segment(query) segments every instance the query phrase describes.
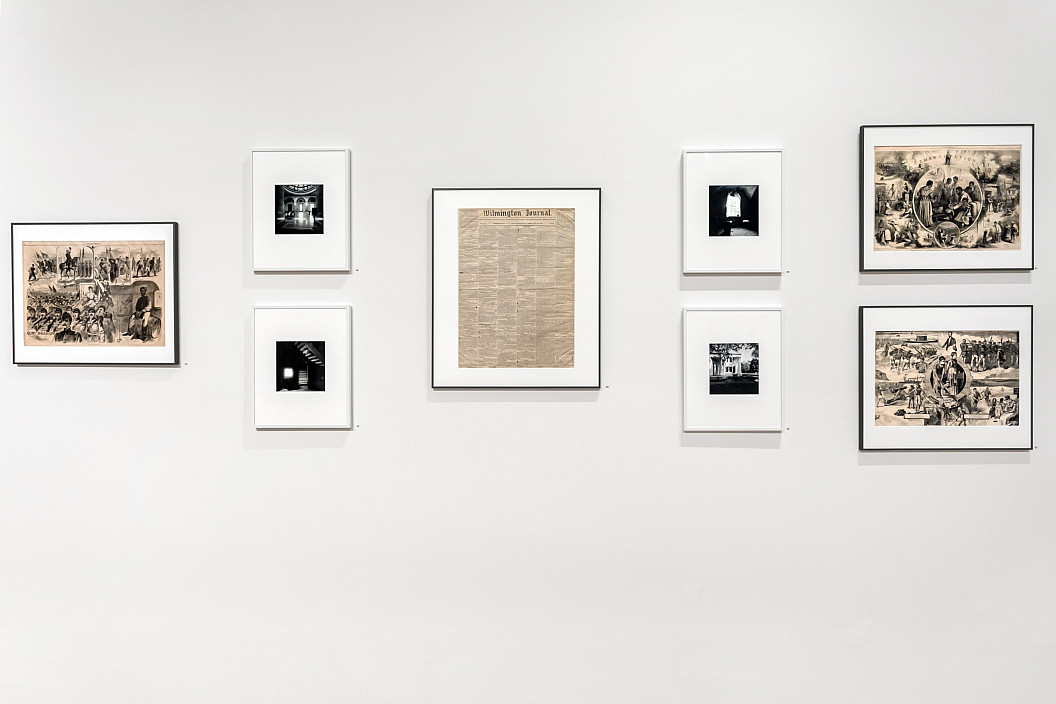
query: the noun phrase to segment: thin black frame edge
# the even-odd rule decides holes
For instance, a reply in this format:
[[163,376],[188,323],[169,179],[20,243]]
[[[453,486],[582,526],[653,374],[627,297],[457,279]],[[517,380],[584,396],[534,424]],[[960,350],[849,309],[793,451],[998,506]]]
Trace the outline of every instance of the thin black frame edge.
[[[858,401],[859,411],[859,452],[1027,452],[1035,450],[1034,436],[1034,393],[1035,387],[1033,371],[1034,361],[1034,304],[1029,303],[1021,304],[938,304],[934,305],[920,304],[898,305],[859,305],[859,397]],[[1031,399],[1031,417],[1029,447],[1001,448],[864,448],[864,311],[869,308],[1029,308],[1031,339],[1031,377],[1030,381]]]
[[430,250],[429,254],[430,264],[429,280],[430,298],[430,337],[429,341],[430,367],[430,388],[434,390],[438,388],[435,383],[435,200],[436,192],[443,189],[432,187],[430,194],[429,206],[430,212]]
[[597,316],[598,314],[598,353],[596,383],[596,390],[601,391],[602,369],[602,335],[603,311],[602,304],[603,296],[602,281],[603,269],[602,265],[603,249],[603,223],[602,218],[603,214],[602,191],[601,187],[596,187],[598,195],[598,307]]
[[865,250],[865,227],[864,172],[865,162],[864,145],[864,136],[867,125],[861,125],[859,131],[859,187],[858,191],[859,209],[859,273],[864,273],[866,270],[864,266]]
[[174,305],[173,306],[173,333],[174,337],[173,360],[170,366],[174,366],[178,367],[180,364],[180,311],[179,264],[179,226],[177,221],[172,222],[173,231],[172,235],[173,239],[173,271],[174,275],[173,288]]
[[12,364],[18,364],[15,360],[16,352],[15,327],[16,304],[15,287],[15,265],[14,242],[14,228],[16,223],[12,222],[10,225],[10,235],[11,287],[11,342]]
[[[159,220],[157,221],[68,221],[10,222],[10,229],[12,310],[11,333],[12,364],[19,367],[123,367],[160,368],[179,367],[180,363],[179,248],[179,223],[174,220]],[[36,226],[39,225],[172,225],[173,261],[173,341],[173,360],[168,362],[19,362],[15,360],[16,345],[14,323],[14,316],[16,312],[15,279],[14,230],[15,226]]]
[[[1035,141],[1036,123],[1030,122],[1014,123],[954,123],[932,124],[864,124],[859,127],[859,273],[923,273],[966,272],[980,271],[987,272],[1027,272],[1036,270],[1036,245],[1033,231],[1036,209],[1033,186],[1036,179]],[[865,224],[864,215],[865,211],[864,190],[864,142],[865,130],[871,128],[893,128],[928,127],[1030,127],[1031,178],[1032,182],[1031,217],[1032,230],[1030,267],[947,268],[937,269],[900,269],[878,268],[868,269],[864,268],[865,248]]]
[[859,447],[859,451],[865,451],[864,442],[864,311],[866,306],[859,305],[858,310],[858,384],[858,415],[859,421],[858,425]]
[[1034,361],[1034,304],[1025,304],[1029,309],[1030,316],[1031,339],[1031,383],[1030,387],[1031,393],[1031,415],[1030,442],[1027,451],[1035,449],[1034,422],[1035,398]]
[[[1035,135],[1036,127],[1035,123],[1023,123],[1029,124],[1031,137],[1031,178],[1032,182],[1031,199],[1031,229],[1032,235],[1031,242],[1032,246],[1031,251],[1031,271],[1036,270],[1036,245],[1035,240],[1036,206],[1035,189],[1036,175],[1036,160]],[[1033,310],[1031,316],[1032,328],[1033,326]],[[1033,446],[1033,423],[1031,433]],[[1032,400],[1032,413],[1033,411],[1033,398]]]
[[[580,391],[601,390],[602,366],[602,276],[603,272],[602,259],[603,235],[602,216],[602,188],[598,186],[585,187],[565,186],[563,187],[432,187],[430,198],[430,384],[431,390],[446,391],[530,390],[543,391]],[[433,287],[435,268],[435,196],[438,191],[528,191],[526,190],[577,191],[597,191],[598,201],[598,356],[596,384],[591,386],[483,386],[437,385],[435,381],[435,291]]]

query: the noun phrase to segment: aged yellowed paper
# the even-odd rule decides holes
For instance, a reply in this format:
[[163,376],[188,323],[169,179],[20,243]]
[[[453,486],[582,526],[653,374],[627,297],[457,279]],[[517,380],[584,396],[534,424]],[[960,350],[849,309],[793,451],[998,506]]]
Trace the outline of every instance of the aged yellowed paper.
[[167,267],[164,241],[42,241],[22,243],[23,281],[24,344],[28,346],[165,346],[164,317],[168,314],[163,297]]
[[1021,192],[1022,146],[937,145],[933,146],[874,146],[874,251],[924,252],[942,250],[986,251],[1022,249]]
[[460,368],[573,368],[574,362],[575,208],[506,208],[502,209],[458,209],[458,309],[459,323],[458,358]]

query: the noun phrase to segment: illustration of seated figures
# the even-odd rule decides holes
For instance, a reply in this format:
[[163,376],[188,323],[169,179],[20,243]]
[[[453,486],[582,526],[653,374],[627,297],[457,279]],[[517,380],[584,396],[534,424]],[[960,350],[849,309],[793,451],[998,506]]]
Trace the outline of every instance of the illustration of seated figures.
[[922,147],[912,150],[896,147],[876,147],[875,152],[874,191],[875,217],[875,249],[973,249],[982,248],[1017,249],[1020,225],[1019,207],[1020,149],[1012,147]]
[[27,345],[75,344],[80,345],[144,344],[164,345],[162,321],[163,304],[161,286],[164,280],[164,249],[154,242],[110,242],[75,242],[58,245],[28,242],[23,244],[25,317],[24,340]]
[[958,243],[958,236],[976,223],[982,211],[981,195],[982,189],[973,175],[965,169],[947,166],[928,171],[918,182],[913,194],[913,211],[920,225],[934,234],[937,246],[948,247]]
[[134,305],[129,315],[125,334],[133,340],[138,340],[145,343],[157,339],[160,333],[162,324],[160,316],[160,310],[155,305],[154,299],[158,289],[158,285],[151,281],[140,281],[133,285],[133,289],[138,292],[135,296],[129,295],[129,299],[135,298]]

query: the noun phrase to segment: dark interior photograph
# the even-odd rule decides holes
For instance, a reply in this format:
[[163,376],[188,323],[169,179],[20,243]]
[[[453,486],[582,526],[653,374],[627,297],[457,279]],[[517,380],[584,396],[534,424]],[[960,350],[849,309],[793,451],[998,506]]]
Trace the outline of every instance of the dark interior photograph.
[[325,391],[325,342],[321,341],[308,342],[302,341],[276,341],[276,391]]
[[710,236],[759,236],[759,206],[758,201],[759,185],[712,185],[709,189]]

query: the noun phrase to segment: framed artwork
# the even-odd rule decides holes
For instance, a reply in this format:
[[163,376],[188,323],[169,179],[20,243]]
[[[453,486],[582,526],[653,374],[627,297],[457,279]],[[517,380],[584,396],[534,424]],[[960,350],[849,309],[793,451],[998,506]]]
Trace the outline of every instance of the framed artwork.
[[118,223],[12,223],[13,362],[17,364],[126,365],[178,365],[177,226],[176,222]]
[[318,307],[254,307],[254,422],[257,429],[350,429],[352,420],[351,308],[347,306],[322,306]]
[[351,152],[347,149],[317,149],[313,150],[258,150],[252,152],[252,200],[253,270],[260,272],[349,272],[351,263],[350,244],[351,202]]
[[862,126],[860,132],[860,156],[861,226],[860,271],[924,271],[977,269],[1026,270],[1034,268],[1033,212],[1034,124],[1013,125],[936,125]]
[[732,273],[782,273],[782,152],[778,150],[684,150],[683,155],[683,274]]
[[710,431],[729,432],[762,431],[780,432],[783,428],[782,377],[782,321],[780,308],[686,308],[683,312],[683,361],[684,367],[683,412],[683,429],[687,432]]
[[1032,305],[984,305],[978,306],[860,306],[860,450],[965,450],[1032,449],[1032,380]]
[[600,388],[600,188],[527,189],[523,188],[434,188],[432,194],[432,388]]

